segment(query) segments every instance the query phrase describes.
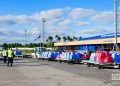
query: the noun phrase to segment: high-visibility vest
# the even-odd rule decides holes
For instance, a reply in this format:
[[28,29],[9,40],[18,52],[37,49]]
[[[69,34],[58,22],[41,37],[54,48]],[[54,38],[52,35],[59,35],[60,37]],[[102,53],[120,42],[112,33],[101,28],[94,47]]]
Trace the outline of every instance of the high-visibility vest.
[[3,56],[7,56],[8,54],[7,50],[3,50],[3,53],[2,51]]
[[9,58],[13,58],[14,56],[14,54],[12,50],[8,50],[8,56]]

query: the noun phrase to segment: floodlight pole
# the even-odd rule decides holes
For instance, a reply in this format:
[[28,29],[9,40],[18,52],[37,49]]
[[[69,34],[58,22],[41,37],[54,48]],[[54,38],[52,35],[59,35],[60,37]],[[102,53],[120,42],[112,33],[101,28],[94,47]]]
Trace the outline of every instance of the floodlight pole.
[[25,28],[25,47],[27,47],[27,30]]
[[118,23],[118,0],[114,0],[114,24],[115,36],[115,42],[114,47],[115,45],[115,50],[117,53],[117,46],[118,48],[117,43],[117,35]]
[[45,40],[44,42],[45,38],[45,24],[46,20],[43,18],[42,17],[43,29],[43,48],[44,46]]

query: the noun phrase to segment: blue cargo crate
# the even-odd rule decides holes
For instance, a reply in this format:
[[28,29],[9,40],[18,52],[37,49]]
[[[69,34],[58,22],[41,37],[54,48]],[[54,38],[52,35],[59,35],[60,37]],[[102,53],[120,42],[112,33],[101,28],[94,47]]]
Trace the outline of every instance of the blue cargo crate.
[[112,53],[112,55],[114,63],[120,63],[120,53]]
[[56,52],[52,52],[50,56],[50,59],[55,59],[57,57],[58,53]]
[[80,53],[73,53],[72,58],[72,60],[80,60]]

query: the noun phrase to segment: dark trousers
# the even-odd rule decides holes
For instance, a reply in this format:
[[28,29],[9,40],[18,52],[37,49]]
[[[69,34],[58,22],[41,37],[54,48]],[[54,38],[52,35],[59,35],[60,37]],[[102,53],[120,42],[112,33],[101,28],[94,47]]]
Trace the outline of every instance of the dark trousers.
[[7,56],[4,56],[4,62],[5,64],[7,60]]
[[11,67],[12,67],[13,62],[13,58],[8,57],[8,62],[7,66],[9,66],[10,63]]

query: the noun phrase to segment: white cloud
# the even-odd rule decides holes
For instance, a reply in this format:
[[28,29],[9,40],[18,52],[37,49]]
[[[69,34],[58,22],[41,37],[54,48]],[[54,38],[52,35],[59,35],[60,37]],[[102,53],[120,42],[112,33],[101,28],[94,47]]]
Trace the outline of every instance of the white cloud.
[[91,9],[77,8],[74,9],[73,8],[69,14],[70,18],[74,19],[78,19],[88,17],[95,14],[97,12],[95,10]]
[[78,26],[85,26],[90,24],[91,23],[87,22],[78,21],[74,23]]
[[[56,9],[52,9],[44,11],[37,12],[32,15],[28,16],[29,15],[8,15],[0,16],[0,31],[0,35],[8,37],[11,36],[11,37],[14,36],[20,37],[20,39],[15,39],[17,40],[21,41],[23,37],[24,40],[24,33],[25,35],[24,29],[27,28],[28,36],[29,38],[33,38],[33,39],[39,35],[40,34],[42,34],[42,20],[40,19],[44,18],[46,19],[45,26],[46,37],[50,35],[54,35],[58,34],[62,36],[66,34],[73,34],[73,30],[75,34],[75,35],[90,36],[100,34],[102,34],[109,31],[110,30],[102,30],[108,28],[107,25],[110,24],[111,26],[111,22],[113,19],[113,13],[112,11],[98,12],[98,11],[93,9],[75,8],[65,7],[67,8]],[[103,28],[98,27],[101,26],[100,22],[103,22],[102,27],[105,27]],[[95,29],[90,29],[93,24],[94,26]],[[4,30],[1,30],[2,29],[2,25],[4,25]],[[107,21],[108,24],[106,24]],[[10,26],[5,26],[8,25]],[[13,26],[15,27],[10,27]],[[29,41],[31,41],[30,39]],[[23,25],[24,24],[26,25]],[[98,28],[100,29],[97,29]]]
[[0,24],[5,24],[12,25],[22,23],[28,23],[33,21],[31,17],[26,15],[8,15],[4,16],[0,16]]
[[41,21],[42,18],[44,18],[48,21],[52,21],[57,19],[61,17],[63,15],[64,11],[63,9],[53,9],[46,11],[42,11],[38,13],[36,13],[31,17],[36,20]]
[[91,28],[88,29],[80,30],[77,34],[82,37],[87,37],[100,35],[105,34],[112,33],[112,29],[107,29],[109,28],[106,29],[102,28],[104,29],[100,28],[89,29]]
[[31,31],[32,35],[37,35],[41,33],[39,28],[35,27],[36,28],[32,28]]
[[90,20],[100,23],[105,23],[112,22],[114,18],[113,12],[111,11],[107,11],[109,12],[104,12],[98,13],[90,18],[92,19]]
[[73,22],[69,19],[66,19],[62,21],[58,24],[63,25],[67,25]]
[[0,16],[0,24],[11,24],[9,25],[13,24],[16,24],[15,20],[15,16],[13,15],[9,15],[5,16]]

